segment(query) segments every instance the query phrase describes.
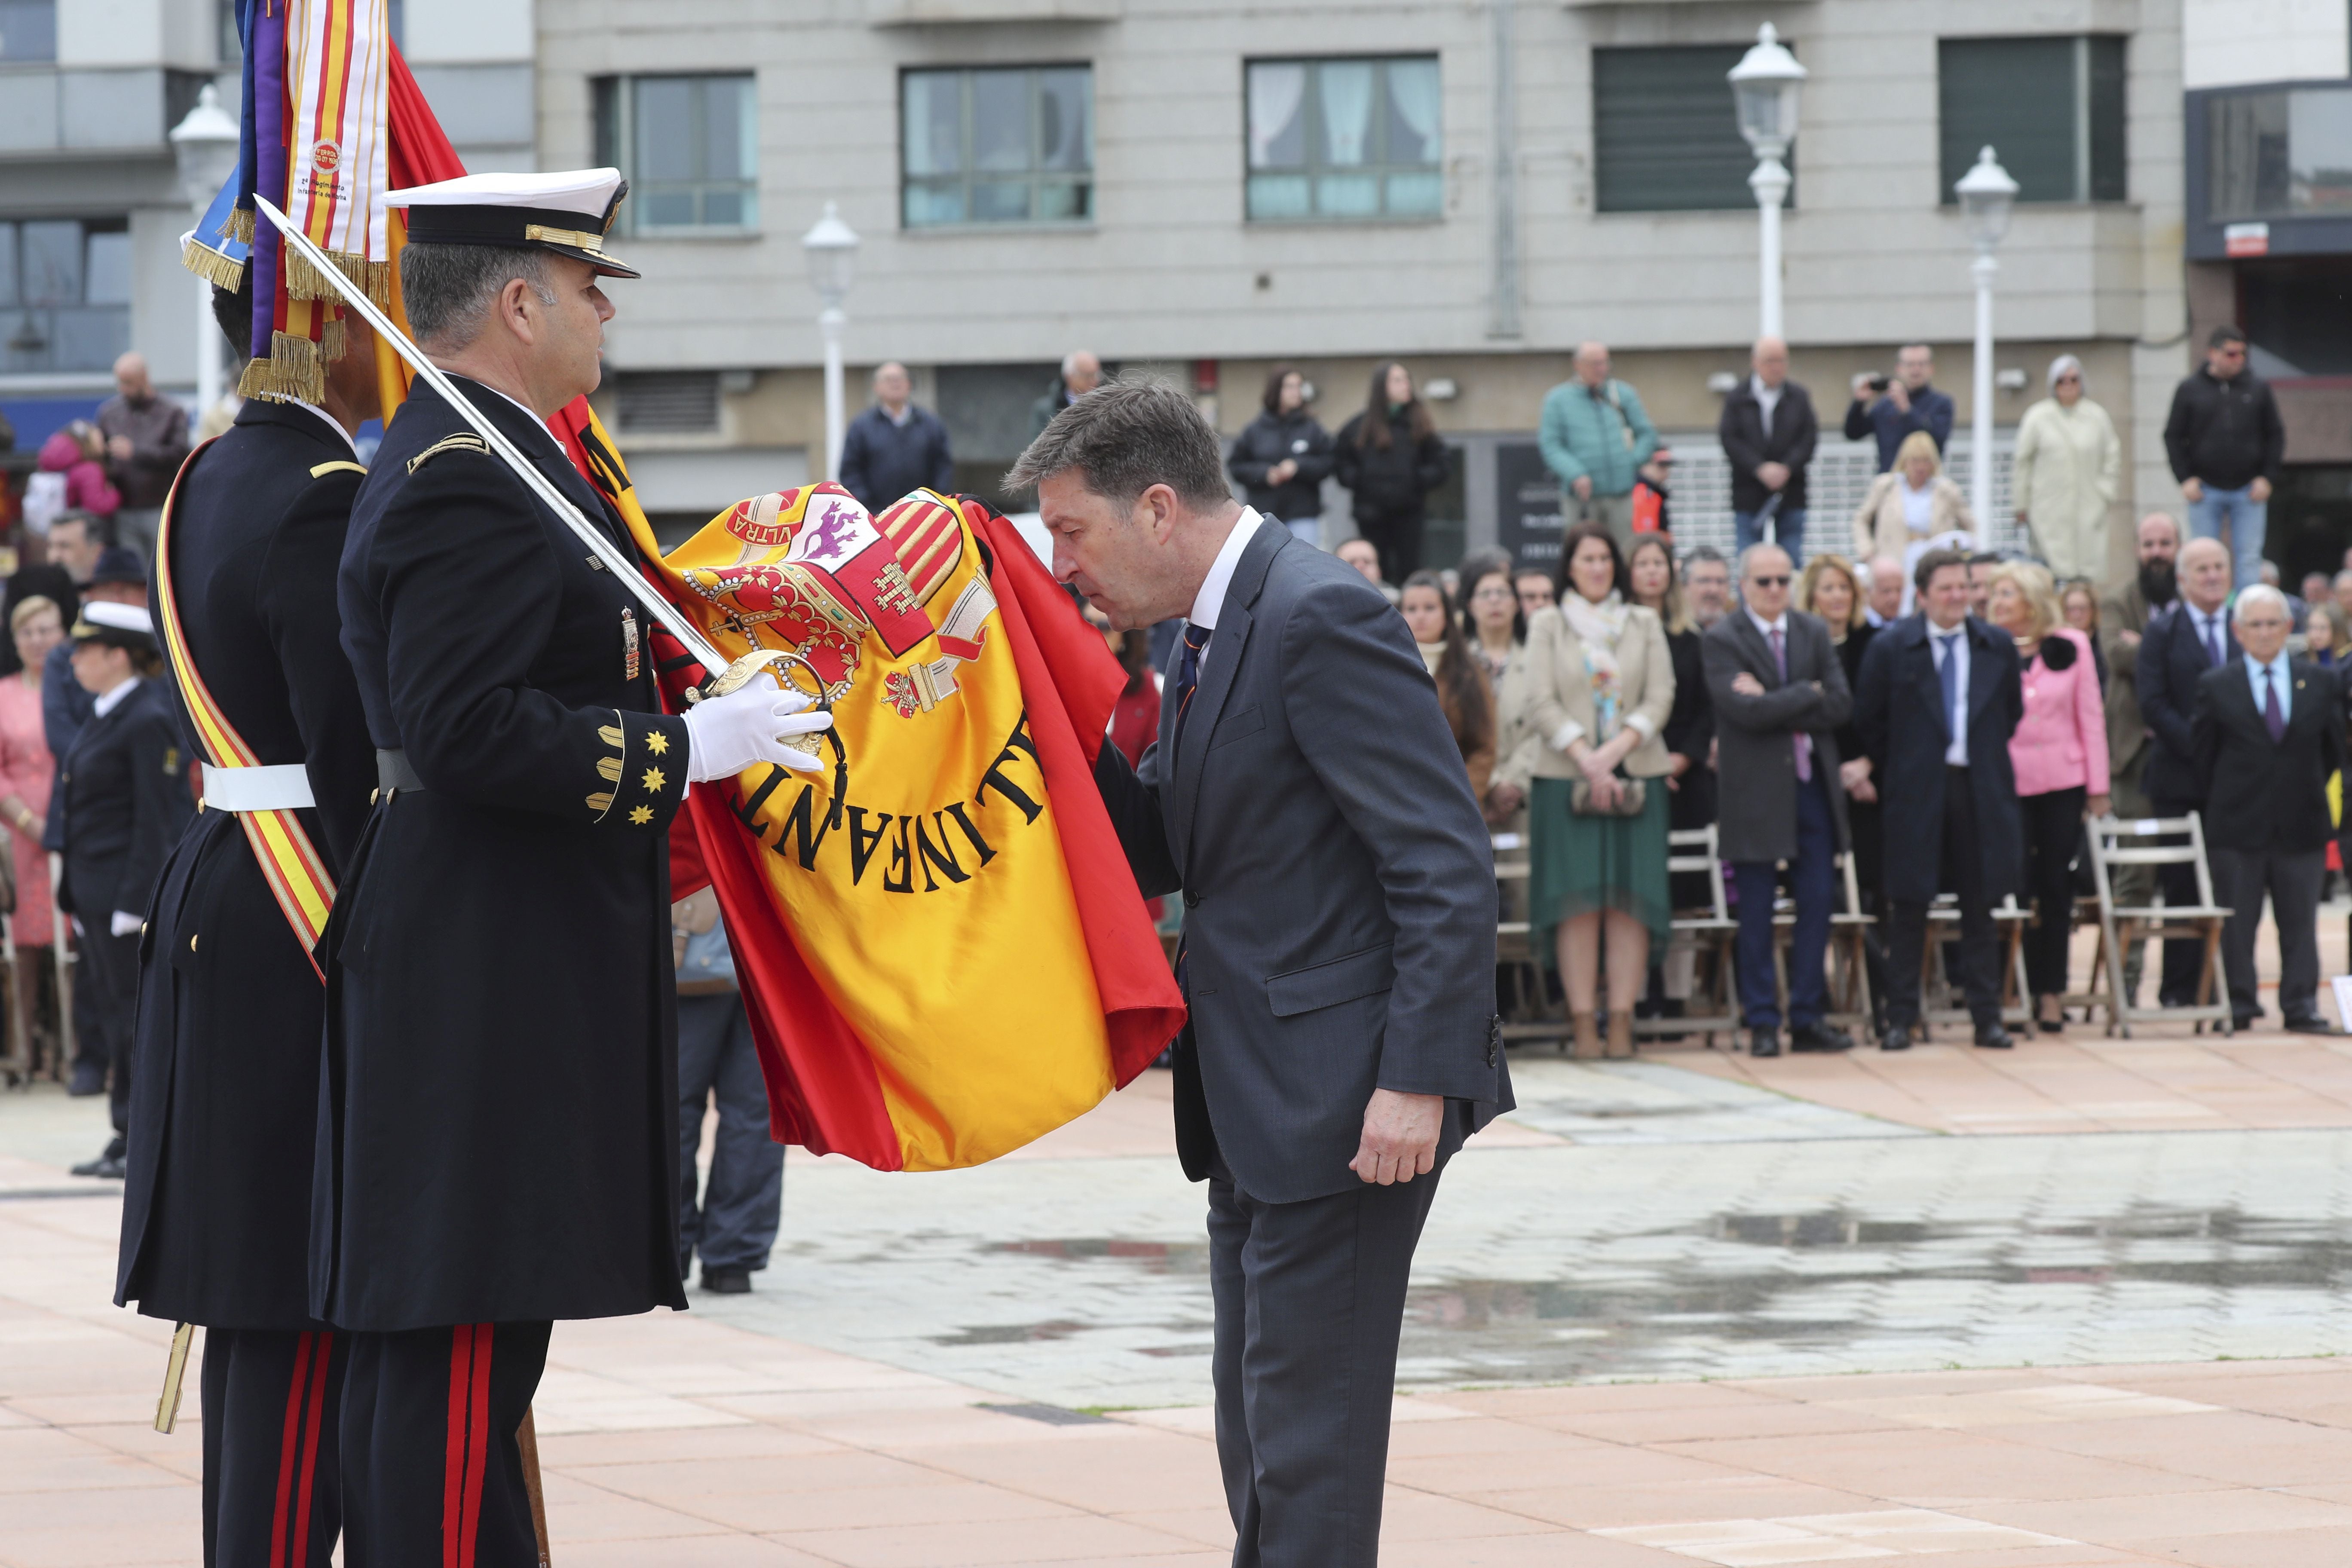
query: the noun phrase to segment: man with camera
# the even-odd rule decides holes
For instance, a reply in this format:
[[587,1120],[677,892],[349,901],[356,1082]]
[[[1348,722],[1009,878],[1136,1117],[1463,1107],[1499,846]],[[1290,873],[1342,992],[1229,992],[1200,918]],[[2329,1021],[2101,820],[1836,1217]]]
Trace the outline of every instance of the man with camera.
[[1890,471],[1903,440],[1915,430],[1927,430],[1941,455],[1947,445],[1955,416],[1953,399],[1932,387],[1933,356],[1930,346],[1921,343],[1900,347],[1893,377],[1883,373],[1856,374],[1852,383],[1853,398],[1844,420],[1844,436],[1851,441],[1874,435],[1878,454],[1878,472]]

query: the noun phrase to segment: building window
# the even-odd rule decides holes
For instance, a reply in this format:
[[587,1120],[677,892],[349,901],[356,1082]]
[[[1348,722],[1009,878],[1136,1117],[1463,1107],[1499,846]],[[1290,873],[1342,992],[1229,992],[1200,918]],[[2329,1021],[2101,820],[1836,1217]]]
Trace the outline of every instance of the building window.
[[1444,194],[1440,162],[1442,111],[1438,58],[1252,61],[1246,66],[1247,152],[1246,205],[1250,220],[1339,220],[1440,216]]
[[629,434],[699,434],[719,430],[719,379],[717,372],[625,372],[615,376],[619,429]]
[[903,221],[907,227],[1003,223],[1076,223],[1093,217],[1093,110],[1090,67],[1084,65],[960,70],[909,70],[901,75]]
[[11,374],[105,371],[130,345],[131,252],[126,219],[107,220],[39,219],[0,221],[0,369]]
[[56,0],[0,0],[0,61],[16,62],[52,61],[56,58]]
[[2341,87],[2315,85],[2250,92],[2213,94],[2205,100],[2208,181],[2205,216],[2214,222],[2279,217],[2352,216],[2352,91]]
[[2018,185],[2020,201],[2070,203],[2126,200],[2125,39],[2118,37],[2042,37],[1939,40],[1940,201],[1956,204],[1953,186],[1978,160],[1980,148],[1989,145]]
[[1743,45],[1654,47],[1600,48],[1593,50],[1594,201],[1598,212],[1634,212],[1752,208],[1756,200],[1748,184],[1756,158],[1739,133],[1728,73],[1746,52]]
[[625,174],[631,187],[618,221],[626,232],[638,235],[750,230],[757,227],[757,126],[754,78],[749,75],[604,78],[593,83],[598,158]]

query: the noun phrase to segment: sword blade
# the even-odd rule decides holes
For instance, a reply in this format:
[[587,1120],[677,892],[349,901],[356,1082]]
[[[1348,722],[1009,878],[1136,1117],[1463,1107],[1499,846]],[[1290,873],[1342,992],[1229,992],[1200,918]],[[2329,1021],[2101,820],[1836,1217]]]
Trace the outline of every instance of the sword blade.
[[703,666],[708,677],[727,669],[730,660],[644,578],[635,558],[584,516],[492,422],[487,419],[412,340],[318,248],[276,205],[257,195],[256,205],[285,238],[371,327],[454,408],[460,417],[544,504],[562,521],[662,626],[677,637]]

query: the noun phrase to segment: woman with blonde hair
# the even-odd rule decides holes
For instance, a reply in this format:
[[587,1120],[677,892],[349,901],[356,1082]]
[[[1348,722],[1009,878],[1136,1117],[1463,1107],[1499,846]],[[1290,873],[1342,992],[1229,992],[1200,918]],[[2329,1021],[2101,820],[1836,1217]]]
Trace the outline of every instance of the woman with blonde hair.
[[50,966],[54,923],[48,858],[42,842],[56,769],[46,738],[41,699],[44,668],[49,652],[64,637],[65,618],[61,606],[47,595],[32,595],[20,601],[10,614],[9,627],[22,667],[16,674],[0,678],[0,815],[9,829],[16,900],[10,926],[16,952],[14,992],[20,1053],[31,1067],[37,1037],[47,1045],[51,1066],[56,1066],[57,1031],[47,1026],[47,1010],[36,1005],[43,993],[42,975]]
[[1856,560],[1885,555],[1902,560],[1907,575],[1931,539],[1954,531],[1974,531],[1975,522],[1959,487],[1942,473],[1942,458],[1932,437],[1927,431],[1914,431],[1899,445],[1894,468],[1875,479],[1853,520]]
[[2042,1033],[2061,1033],[2074,902],[2071,865],[2085,817],[2104,816],[2110,808],[2109,759],[2103,704],[2088,637],[2065,624],[2053,577],[2046,568],[2032,563],[2011,562],[1995,568],[1989,578],[1988,618],[2013,636],[2021,658],[2024,712],[2009,742],[2025,847],[2026,884],[2036,904],[2036,921],[2025,940],[2025,958],[2037,1025]]
[[1530,795],[1529,921],[1537,952],[1552,938],[1570,1003],[1577,1057],[1587,1059],[1603,1054],[1597,1013],[1597,984],[1605,939],[1609,1009],[1606,1055],[1631,1057],[1633,1008],[1645,990],[1649,951],[1670,937],[1667,777],[1672,768],[1663,733],[1674,708],[1676,684],[1663,624],[1654,612],[1631,601],[1629,574],[1609,528],[1585,521],[1566,530],[1556,604],[1531,619],[1527,652],[1533,729],[1540,742]]
[[2095,575],[2105,569],[2108,510],[2119,492],[2121,445],[2110,416],[2100,405],[2085,397],[2082,361],[2073,354],[2060,354],[2048,368],[2049,396],[2026,408],[2018,428],[2011,480],[2018,521],[2028,528],[2038,552],[2060,578]]

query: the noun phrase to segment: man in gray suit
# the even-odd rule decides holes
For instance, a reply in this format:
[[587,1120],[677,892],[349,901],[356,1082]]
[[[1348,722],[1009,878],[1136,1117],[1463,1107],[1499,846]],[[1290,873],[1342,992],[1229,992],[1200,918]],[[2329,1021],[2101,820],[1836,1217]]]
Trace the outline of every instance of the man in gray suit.
[[1097,775],[1144,893],[1184,890],[1184,951],[1179,965],[1192,1015],[1175,1051],[1177,1144],[1187,1176],[1209,1181],[1217,1438],[1242,1568],[1357,1568],[1376,1563],[1390,1411],[1409,1268],[1442,1165],[1470,1133],[1512,1103],[1493,1009],[1496,896],[1490,842],[1432,685],[1403,621],[1364,577],[1231,499],[1214,432],[1181,391],[1147,382],[1118,382],[1060,411],[1006,478],[1008,488],[1037,487],[1057,575],[1124,629],[1181,616],[1190,623],[1168,669],[1159,740],[1131,773],[1115,747],[1104,746]]
[[1852,1040],[1827,1028],[1826,953],[1836,890],[1835,855],[1849,841],[1834,731],[1849,718],[1852,700],[1841,660],[1823,620],[1790,608],[1792,565],[1778,545],[1759,542],[1743,552],[1740,563],[1743,609],[1726,616],[1704,634],[1702,652],[1708,694],[1716,712],[1720,775],[1740,785],[1722,792],[1718,818],[1721,857],[1732,863],[1738,896],[1738,971],[1743,1015],[1755,1057],[1779,1056],[1780,1015],[1774,966],[1774,910],[1779,862],[1788,862],[1796,913],[1788,972],[1790,1047],[1800,1052],[1849,1049]]

